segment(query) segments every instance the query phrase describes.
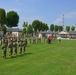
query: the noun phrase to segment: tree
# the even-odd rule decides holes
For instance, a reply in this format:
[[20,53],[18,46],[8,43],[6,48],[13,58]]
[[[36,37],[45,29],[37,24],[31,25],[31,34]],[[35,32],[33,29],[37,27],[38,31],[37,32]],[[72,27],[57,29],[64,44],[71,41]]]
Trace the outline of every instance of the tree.
[[23,25],[24,29],[26,27],[28,27],[28,22],[24,22]]
[[75,30],[75,26],[72,26],[71,29],[73,32]]
[[4,34],[6,34],[6,28],[3,24],[0,28],[0,31],[4,31]]
[[47,24],[45,24],[45,30],[47,31],[49,28]]
[[54,31],[54,24],[51,24],[50,26],[50,30],[53,31]]
[[30,33],[28,34],[33,33],[33,28],[31,24],[29,24],[29,26],[27,28],[27,33]]
[[58,26],[56,24],[54,28],[56,33],[57,30],[58,32]]
[[41,21],[38,29],[39,31],[42,30],[42,31],[47,30],[49,29],[47,24],[46,24],[42,22]]
[[25,34],[26,34],[26,30],[27,32],[26,28],[23,28],[23,29],[22,33]]
[[34,20],[32,23],[32,25],[36,34],[37,30],[39,30],[40,21],[38,20]]
[[41,31],[42,29],[42,24],[43,24],[40,20],[40,24],[38,30]]
[[45,23],[42,23],[42,29],[40,30],[45,31],[46,27],[45,29]]
[[70,26],[66,26],[66,31],[69,32],[70,30]]
[[63,29],[63,27],[62,26],[58,26],[59,31],[62,31]]
[[0,8],[0,26],[1,26],[5,24],[6,24],[6,13],[4,9]]
[[24,22],[23,25],[23,34],[27,33],[28,22]]
[[19,14],[18,16],[17,12],[13,11],[9,11],[7,14],[7,26],[10,27],[17,27],[18,26],[19,18]]

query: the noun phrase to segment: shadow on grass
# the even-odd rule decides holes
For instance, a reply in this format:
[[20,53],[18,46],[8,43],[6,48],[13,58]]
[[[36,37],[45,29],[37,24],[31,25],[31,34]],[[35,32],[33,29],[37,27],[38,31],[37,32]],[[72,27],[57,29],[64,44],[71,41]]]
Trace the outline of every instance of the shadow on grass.
[[24,57],[22,56],[33,54],[31,53],[23,53],[25,54],[20,54],[15,56],[9,57],[5,58],[7,59],[11,59],[13,58]]

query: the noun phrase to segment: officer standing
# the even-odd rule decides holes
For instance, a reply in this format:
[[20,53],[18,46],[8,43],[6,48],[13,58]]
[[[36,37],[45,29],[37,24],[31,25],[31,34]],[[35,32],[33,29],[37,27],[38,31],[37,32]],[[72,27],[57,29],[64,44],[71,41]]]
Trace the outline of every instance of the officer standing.
[[14,39],[13,47],[14,55],[17,55],[17,44],[15,40]]
[[58,40],[59,44],[60,46],[61,40],[60,36]]
[[19,54],[22,54],[22,41],[19,41],[19,45],[18,43],[19,49]]
[[6,58],[6,43],[4,43],[1,48],[2,50],[2,58]]
[[9,56],[12,57],[12,53],[13,49],[12,41],[9,41],[8,47],[9,49]]
[[26,41],[23,41],[23,53],[25,53]]

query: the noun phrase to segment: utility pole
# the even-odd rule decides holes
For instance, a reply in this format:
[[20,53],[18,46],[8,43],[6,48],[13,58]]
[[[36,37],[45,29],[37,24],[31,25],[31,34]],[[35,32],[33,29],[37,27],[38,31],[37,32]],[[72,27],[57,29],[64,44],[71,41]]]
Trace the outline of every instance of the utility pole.
[[63,32],[64,30],[64,13],[63,16],[63,21],[62,24],[63,22],[62,28],[63,26]]

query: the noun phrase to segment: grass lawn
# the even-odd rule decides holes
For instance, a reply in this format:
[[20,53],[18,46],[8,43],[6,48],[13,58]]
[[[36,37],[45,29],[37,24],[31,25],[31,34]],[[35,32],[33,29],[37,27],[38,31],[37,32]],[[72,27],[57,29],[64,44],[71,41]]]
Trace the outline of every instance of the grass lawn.
[[0,52],[0,75],[76,75],[76,40],[62,40],[60,46],[57,41],[53,42],[51,43],[53,44],[48,44],[43,42],[39,44],[28,44],[27,48],[26,49],[26,53],[22,55],[19,55],[15,57],[11,58],[8,57],[8,53],[7,55],[7,59],[2,59],[1,49]]

